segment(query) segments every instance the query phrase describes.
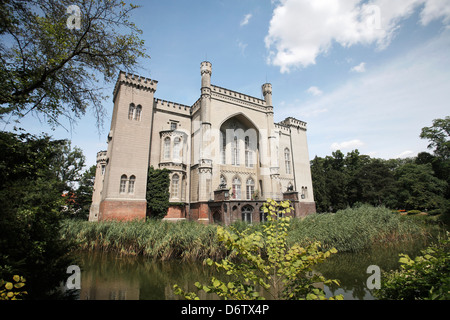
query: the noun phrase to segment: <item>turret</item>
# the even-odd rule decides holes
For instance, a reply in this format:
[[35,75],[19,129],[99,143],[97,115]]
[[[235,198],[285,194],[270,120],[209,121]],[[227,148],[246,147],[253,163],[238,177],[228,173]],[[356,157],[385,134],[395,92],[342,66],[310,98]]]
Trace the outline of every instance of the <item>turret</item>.
[[266,106],[269,107],[273,107],[272,102],[272,86],[270,83],[266,83],[262,85],[262,91],[264,98],[266,102]]

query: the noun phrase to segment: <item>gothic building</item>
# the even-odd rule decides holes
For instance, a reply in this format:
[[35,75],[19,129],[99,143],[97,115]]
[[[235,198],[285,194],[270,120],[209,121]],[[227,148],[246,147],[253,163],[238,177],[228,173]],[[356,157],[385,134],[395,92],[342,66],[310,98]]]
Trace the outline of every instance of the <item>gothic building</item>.
[[274,123],[274,107],[272,103],[272,85],[267,83],[261,86],[264,100],[211,84],[212,66],[210,62],[201,62],[201,94],[198,100],[191,106],[154,98],[158,82],[147,78],[120,72],[114,91],[114,108],[108,140],[108,149],[97,154],[97,169],[89,221],[145,219],[150,213],[146,209],[146,192],[148,167],[170,169],[170,202],[174,204],[169,209],[165,220],[193,220],[205,223],[220,223],[229,224],[237,220],[252,222],[264,220],[261,207],[267,197],[276,200],[290,199],[295,209],[294,216],[302,216],[315,212],[315,208],[306,135],[307,129],[306,123],[291,117],[279,123]]

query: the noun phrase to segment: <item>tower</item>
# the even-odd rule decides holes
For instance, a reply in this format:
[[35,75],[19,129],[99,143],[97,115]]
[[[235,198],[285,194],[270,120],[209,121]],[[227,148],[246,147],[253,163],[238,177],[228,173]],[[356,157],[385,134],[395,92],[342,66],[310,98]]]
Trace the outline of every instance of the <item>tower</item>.
[[147,206],[146,195],[147,179],[149,163],[150,143],[154,102],[154,95],[157,85],[157,81],[121,72],[114,91],[114,107],[111,125],[111,130],[108,136],[108,147],[103,187],[99,212],[99,220],[122,220],[145,219]]
[[103,187],[104,174],[105,172],[107,161],[107,151],[101,151],[97,153],[96,170],[95,179],[93,189],[92,203],[90,208],[89,221],[98,221],[99,217],[98,218],[99,212],[99,208],[101,200],[101,195]]

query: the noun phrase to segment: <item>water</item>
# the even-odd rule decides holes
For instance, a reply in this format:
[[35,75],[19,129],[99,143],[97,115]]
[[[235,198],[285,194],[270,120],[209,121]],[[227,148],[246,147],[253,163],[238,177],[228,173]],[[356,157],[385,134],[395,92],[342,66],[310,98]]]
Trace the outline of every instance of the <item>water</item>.
[[[207,284],[212,275],[217,275],[214,269],[201,263],[192,263],[177,261],[162,262],[140,257],[131,257],[95,252],[90,253],[80,253],[79,261],[81,269],[81,289],[78,293],[79,300],[169,300],[180,299],[180,297],[173,294],[172,285],[177,284],[189,291],[195,291],[194,283],[198,281],[203,284]],[[341,284],[339,288],[324,286],[327,296],[342,294],[346,300],[371,300],[375,299],[371,291],[367,289],[366,284],[368,278],[371,274],[366,273],[368,265],[377,265],[383,270],[389,270],[398,268],[399,253],[406,253],[413,257],[424,247],[424,243],[411,243],[402,244],[402,245],[378,247],[359,253],[339,253],[331,257],[324,263],[317,266],[316,270],[329,279],[338,279]],[[217,296],[202,294],[200,299],[217,299]]]

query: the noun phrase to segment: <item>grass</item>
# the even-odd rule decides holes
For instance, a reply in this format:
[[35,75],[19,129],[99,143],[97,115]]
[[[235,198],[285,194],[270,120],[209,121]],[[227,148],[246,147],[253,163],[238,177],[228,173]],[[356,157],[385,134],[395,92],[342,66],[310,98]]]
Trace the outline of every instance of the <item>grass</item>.
[[[197,260],[201,261],[207,258],[218,259],[225,257],[227,253],[224,247],[216,241],[216,225],[205,226],[195,222],[184,221],[175,223],[162,221],[152,220],[145,222],[102,222],[94,223],[85,221],[67,220],[62,223],[61,234],[62,238],[74,240],[78,248],[82,250],[98,250],[130,255],[141,255],[161,260],[179,259],[184,260]],[[363,250],[375,243],[395,243],[399,241],[408,240],[427,235],[430,230],[430,226],[416,219],[411,219],[392,213],[389,209],[366,206],[342,210],[334,214],[314,214],[301,219],[293,219],[288,239],[289,244],[297,243],[305,245],[312,241],[320,241],[325,248],[335,247],[339,252],[355,252]],[[250,225],[238,221],[232,226],[241,231]],[[249,226],[255,230],[261,229],[261,225],[257,224]]]

